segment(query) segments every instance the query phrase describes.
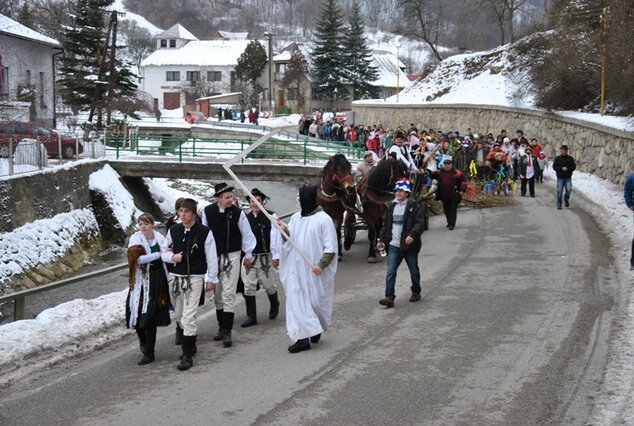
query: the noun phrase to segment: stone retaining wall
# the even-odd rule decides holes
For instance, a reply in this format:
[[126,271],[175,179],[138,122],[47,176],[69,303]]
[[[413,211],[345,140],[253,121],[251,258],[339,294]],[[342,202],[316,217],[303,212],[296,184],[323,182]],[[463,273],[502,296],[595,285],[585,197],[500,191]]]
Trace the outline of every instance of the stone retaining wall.
[[463,131],[469,127],[475,132],[499,134],[500,129],[507,129],[510,134],[514,135],[517,129],[522,129],[528,138],[537,137],[550,161],[559,153],[558,148],[563,142],[569,146],[569,154],[575,158],[579,170],[619,184],[634,170],[634,132],[621,131],[608,127],[552,113],[526,109],[484,105],[456,104],[451,105],[431,104],[386,104],[357,101],[353,106],[366,124],[383,124],[383,126],[393,128],[400,125],[407,129],[412,122],[420,129],[432,128],[447,131],[457,129]]
[[2,208],[0,212],[0,233],[9,232],[23,225],[39,219],[51,218],[60,213],[66,213],[76,209],[81,209],[91,206],[91,195],[88,186],[89,175],[103,167],[105,161],[95,161],[93,162],[84,162],[62,169],[46,170],[42,172],[21,176],[17,176],[0,180],[0,200],[2,200]]

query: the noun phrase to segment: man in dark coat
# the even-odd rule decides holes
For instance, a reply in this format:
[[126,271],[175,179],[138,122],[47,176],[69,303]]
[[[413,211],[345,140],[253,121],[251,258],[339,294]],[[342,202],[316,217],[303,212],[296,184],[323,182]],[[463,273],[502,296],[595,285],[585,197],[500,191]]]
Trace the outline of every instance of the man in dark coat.
[[568,145],[560,145],[560,155],[555,158],[552,165],[557,177],[557,209],[562,209],[562,193],[563,195],[563,199],[566,207],[569,207],[569,200],[572,188],[572,179],[571,181],[572,174],[576,168],[576,164],[573,158],[568,153]]
[[457,216],[457,208],[462,199],[462,195],[466,192],[468,185],[465,175],[459,170],[453,168],[453,161],[449,159],[445,159],[441,170],[432,172],[431,177],[438,180],[438,186],[436,192],[436,200],[441,200],[443,204],[443,208],[447,221],[447,227],[452,231],[455,227]]

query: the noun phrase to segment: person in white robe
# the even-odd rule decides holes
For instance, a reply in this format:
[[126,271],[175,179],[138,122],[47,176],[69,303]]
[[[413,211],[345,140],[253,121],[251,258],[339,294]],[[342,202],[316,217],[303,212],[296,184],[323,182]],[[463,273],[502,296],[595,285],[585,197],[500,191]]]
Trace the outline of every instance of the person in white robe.
[[[331,323],[334,297],[334,281],[337,268],[337,240],[335,228],[331,218],[317,206],[317,186],[308,185],[301,188],[299,192],[301,211],[294,214],[287,225],[278,220],[279,225],[289,235],[292,242],[284,241],[280,255],[280,278],[286,294],[286,322],[288,335],[294,343],[288,348],[289,352],[294,353],[310,349],[310,343],[318,343],[322,334]],[[298,250],[308,258],[309,263]]]

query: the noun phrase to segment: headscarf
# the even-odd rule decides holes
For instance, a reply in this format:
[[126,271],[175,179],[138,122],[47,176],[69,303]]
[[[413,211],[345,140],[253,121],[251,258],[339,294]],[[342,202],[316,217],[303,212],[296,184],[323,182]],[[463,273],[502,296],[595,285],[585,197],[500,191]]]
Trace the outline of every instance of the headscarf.
[[311,214],[317,207],[317,187],[314,185],[305,185],[300,188],[299,193],[299,198],[301,209],[301,216],[307,216]]

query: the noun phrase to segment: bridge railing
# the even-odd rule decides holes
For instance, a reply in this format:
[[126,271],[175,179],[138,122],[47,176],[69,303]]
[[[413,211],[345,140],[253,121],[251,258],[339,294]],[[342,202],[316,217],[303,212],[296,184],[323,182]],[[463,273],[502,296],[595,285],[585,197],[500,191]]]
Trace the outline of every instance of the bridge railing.
[[[117,160],[130,155],[159,156],[180,162],[194,158],[227,159],[234,157],[237,153],[241,152],[254,142],[257,138],[202,138],[189,136],[145,135],[136,133],[129,136],[109,135],[106,141],[107,151],[113,152]],[[331,155],[338,153],[344,154],[350,160],[361,160],[364,151],[345,142],[333,142],[317,140],[287,140],[282,136],[280,139],[270,139],[248,155],[247,159],[294,161],[298,161],[304,164],[314,161],[324,161]]]

